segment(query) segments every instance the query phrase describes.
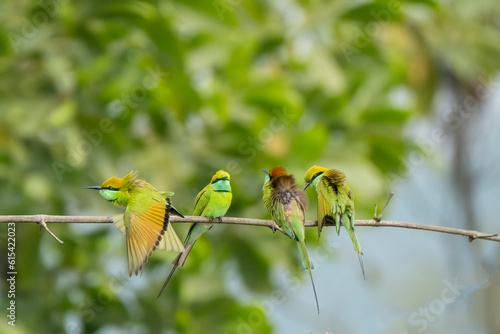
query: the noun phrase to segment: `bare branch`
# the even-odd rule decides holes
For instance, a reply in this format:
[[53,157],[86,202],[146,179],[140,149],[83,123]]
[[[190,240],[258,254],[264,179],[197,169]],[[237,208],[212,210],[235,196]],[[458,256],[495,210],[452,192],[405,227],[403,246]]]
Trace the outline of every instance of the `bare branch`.
[[[476,231],[466,230],[447,227],[411,223],[387,220],[376,221],[372,219],[370,220],[356,220],[354,224],[358,227],[392,227],[412,229],[443,233],[466,236],[472,240],[477,239],[482,239],[500,242],[500,237],[496,234],[488,234]],[[0,223],[6,223],[10,222],[21,223],[35,223],[39,224],[43,216],[43,223],[112,223],[112,218],[101,216],[66,216],[44,215],[37,215],[29,216],[25,215],[23,216],[0,216]],[[272,220],[255,219],[247,218],[223,217],[221,223],[226,224],[260,226],[278,229],[276,223]],[[170,221],[176,223],[191,223],[193,222],[206,223],[210,222],[208,218],[196,216],[187,216],[183,218],[176,216],[171,216]],[[305,226],[312,227],[317,226],[317,221],[307,220]],[[335,226],[334,224],[326,222],[323,226]]]

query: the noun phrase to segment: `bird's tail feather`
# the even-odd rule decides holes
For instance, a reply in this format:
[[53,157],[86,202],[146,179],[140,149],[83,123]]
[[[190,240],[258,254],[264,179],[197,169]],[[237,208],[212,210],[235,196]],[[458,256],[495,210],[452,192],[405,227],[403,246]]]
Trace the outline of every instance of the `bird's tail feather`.
[[358,253],[358,257],[363,275],[364,279],[366,279],[365,277],[364,266],[362,258],[363,253],[360,245],[357,239],[353,226],[346,226],[346,229],[350,237],[354,247],[354,250]]
[[358,252],[358,257],[360,264],[364,280],[366,280],[365,274],[363,261],[362,258],[362,254],[359,254]]
[[172,263],[175,265],[176,264],[181,267],[184,265],[185,261],[191,250],[194,245],[194,242],[192,243],[187,244],[186,243],[184,252],[180,253],[178,257],[177,259],[176,257],[176,263]]
[[162,286],[158,294],[157,299],[160,297],[164,289],[165,289],[177,268],[178,267],[182,267],[184,264],[186,259],[194,244],[195,243],[191,244],[186,244],[185,246],[185,250],[176,257],[172,262],[173,266],[168,276]]
[[173,267],[164,283],[163,284],[157,296],[157,300],[159,298],[169,282],[178,266],[177,261],[178,263],[178,260],[182,254],[181,252],[174,260],[173,263]]
[[319,313],[319,304],[317,295],[311,270],[313,267],[309,257],[306,245],[304,241],[300,241],[297,243],[299,250],[299,251],[303,264],[307,269],[308,270],[311,281],[317,307],[318,315]]
[[335,217],[335,223],[337,235],[341,234],[340,233],[340,225],[341,227],[340,220],[340,216],[338,213]]

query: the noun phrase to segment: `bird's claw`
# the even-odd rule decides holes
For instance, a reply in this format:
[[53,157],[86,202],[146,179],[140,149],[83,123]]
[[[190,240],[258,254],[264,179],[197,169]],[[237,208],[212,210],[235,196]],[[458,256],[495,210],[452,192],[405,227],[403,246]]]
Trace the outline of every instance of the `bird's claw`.
[[222,217],[217,217],[213,218],[207,218],[209,219],[209,223],[211,224],[216,223],[220,223],[218,224],[222,223]]

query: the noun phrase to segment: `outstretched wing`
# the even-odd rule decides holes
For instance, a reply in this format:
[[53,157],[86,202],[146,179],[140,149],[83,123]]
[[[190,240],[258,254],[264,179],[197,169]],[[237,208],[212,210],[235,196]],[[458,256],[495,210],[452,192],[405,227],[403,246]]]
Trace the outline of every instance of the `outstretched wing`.
[[144,265],[152,254],[152,252],[158,248],[178,252],[183,251],[184,247],[173,229],[169,224],[169,211],[170,207],[165,203],[148,198],[143,198],[141,202],[142,207],[147,207],[147,210],[135,210],[129,206],[124,216],[124,220],[126,228],[127,254],[129,275],[133,273],[137,274],[142,270]]

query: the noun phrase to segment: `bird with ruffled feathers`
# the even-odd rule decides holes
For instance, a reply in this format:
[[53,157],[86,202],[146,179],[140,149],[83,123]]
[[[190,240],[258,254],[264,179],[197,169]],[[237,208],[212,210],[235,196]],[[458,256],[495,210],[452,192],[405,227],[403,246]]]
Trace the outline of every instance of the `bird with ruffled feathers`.
[[288,174],[284,168],[280,167],[274,167],[267,171],[263,170],[266,174],[263,190],[263,200],[266,208],[276,223],[283,231],[289,237],[297,241],[300,256],[304,267],[308,270],[314,293],[318,312],[319,314],[319,305],[311,270],[312,264],[307,249],[305,241],[305,231],[304,227],[305,221],[305,213],[308,203],[306,194],[297,186],[294,177]]

